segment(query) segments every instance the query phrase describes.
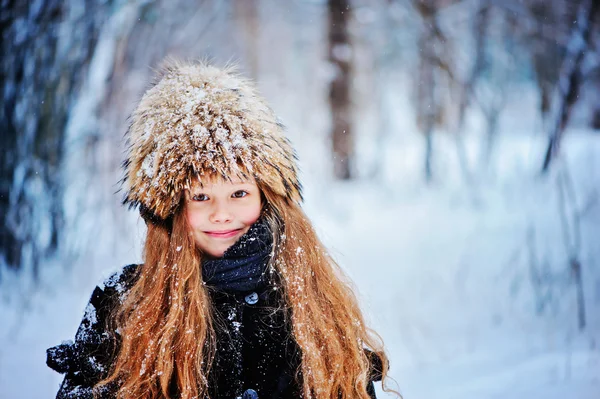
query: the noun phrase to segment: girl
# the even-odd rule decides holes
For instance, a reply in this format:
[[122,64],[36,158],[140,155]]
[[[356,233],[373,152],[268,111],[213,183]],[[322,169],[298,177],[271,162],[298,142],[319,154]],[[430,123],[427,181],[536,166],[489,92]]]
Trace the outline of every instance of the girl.
[[143,265],[128,265],[94,290],[74,341],[48,349],[47,365],[66,375],[56,398],[295,398],[375,398],[373,383],[385,378],[389,364],[378,336],[366,327],[356,299],[338,266],[329,256],[301,208],[301,188],[297,175],[296,156],[274,114],[250,83],[228,69],[222,70],[204,63],[169,62],[160,70],[154,84],[144,95],[131,117],[128,158],[124,163],[125,203],[138,208],[147,225]]

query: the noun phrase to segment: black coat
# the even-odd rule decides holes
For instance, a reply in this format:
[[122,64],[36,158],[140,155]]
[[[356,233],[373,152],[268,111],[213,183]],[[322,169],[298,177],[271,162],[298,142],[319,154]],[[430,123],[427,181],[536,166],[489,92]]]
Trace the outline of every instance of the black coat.
[[[301,376],[295,376],[300,362],[300,350],[290,333],[291,326],[284,319],[283,310],[275,310],[281,298],[280,290],[269,287],[259,292],[252,292],[231,294],[215,291],[211,294],[217,318],[222,321],[217,329],[218,347],[209,381],[210,398],[274,399],[301,398]],[[92,399],[92,386],[107,375],[118,344],[105,331],[105,323],[110,311],[119,301],[120,295],[130,288],[136,265],[130,265],[109,278],[103,285],[95,288],[74,341],[61,344],[47,350],[47,365],[55,370],[66,375],[57,395],[57,399]],[[375,398],[373,382],[381,379],[381,375],[374,371],[371,375],[368,390],[371,397]],[[108,389],[102,392],[101,398],[115,398],[114,391]],[[368,352],[372,361],[378,360]],[[374,370],[382,369],[374,363]]]

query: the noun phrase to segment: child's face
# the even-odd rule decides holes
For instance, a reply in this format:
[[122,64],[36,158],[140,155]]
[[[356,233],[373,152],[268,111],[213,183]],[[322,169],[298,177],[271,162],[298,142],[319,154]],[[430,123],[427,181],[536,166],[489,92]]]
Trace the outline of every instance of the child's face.
[[254,180],[246,181],[235,179],[231,182],[220,179],[211,179],[202,186],[197,182],[186,194],[186,216],[197,246],[205,253],[214,257],[219,257],[242,236],[259,217],[261,212],[261,198],[260,191]]

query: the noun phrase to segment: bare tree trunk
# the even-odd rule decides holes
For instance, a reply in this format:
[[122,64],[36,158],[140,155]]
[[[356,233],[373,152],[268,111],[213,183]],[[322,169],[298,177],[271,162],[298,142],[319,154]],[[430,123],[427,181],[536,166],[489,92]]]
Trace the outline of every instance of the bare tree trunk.
[[348,20],[350,12],[348,0],[328,0],[329,18],[329,60],[335,72],[331,83],[329,97],[333,121],[332,126],[332,146],[334,162],[334,176],[339,179],[348,179],[352,178],[353,150],[353,135],[350,117],[350,83],[352,51],[348,29]]
[[471,101],[472,93],[475,85],[485,67],[487,61],[485,51],[485,47],[487,36],[487,29],[489,21],[489,6],[483,5],[480,9],[477,14],[473,33],[475,37],[475,60],[469,76],[466,82],[462,87],[460,99],[458,121],[458,129],[461,130],[464,124],[466,110]]
[[[535,80],[539,93],[539,107],[542,124],[542,130],[545,131],[551,106],[551,102],[553,89],[559,77],[562,45],[560,37],[564,35],[562,27],[563,20],[577,17],[563,14],[565,10],[560,10],[554,2],[534,1],[528,6],[530,14],[535,15],[534,28],[529,37],[529,49]],[[513,30],[518,29],[518,23],[514,16],[509,13],[508,19],[514,25]]]
[[[425,181],[430,182],[433,177],[432,167],[433,149],[433,131],[435,123],[436,109],[434,86],[434,74],[433,67],[427,59],[422,59],[419,75],[419,103],[420,115],[422,123],[422,132],[425,138]],[[426,39],[421,42],[424,43]]]
[[373,44],[375,51],[375,61],[373,66],[374,84],[374,89],[377,103],[376,107],[378,120],[377,124],[375,141],[376,147],[376,155],[372,175],[375,178],[383,178],[387,161],[386,148],[391,133],[392,125],[391,116],[394,114],[388,96],[392,65],[393,53],[393,44],[394,27],[391,20],[390,11],[390,0],[388,0],[379,8],[378,15],[379,23],[377,29],[378,34],[377,39]]
[[[463,174],[468,183],[472,180],[471,169],[470,171],[463,138],[464,134],[463,131],[466,111],[469,105],[472,103],[473,91],[478,80],[486,66],[487,60],[485,49],[487,39],[489,19],[489,5],[483,4],[477,13],[474,25],[473,34],[475,37],[475,60],[469,75],[465,83],[460,87],[460,96],[458,112],[458,117],[455,130],[455,136],[457,153]],[[490,128],[488,123],[488,129]]]
[[551,162],[559,152],[560,144],[565,128],[570,116],[572,107],[577,100],[581,81],[581,64],[590,41],[591,32],[595,15],[597,13],[600,3],[598,0],[583,0],[578,11],[578,25],[573,29],[568,46],[566,55],[561,68],[557,90],[557,105],[549,136],[549,142],[542,168],[542,173],[546,173]]
[[487,125],[486,136],[485,149],[483,152],[482,166],[488,169],[491,160],[494,147],[497,139],[498,131],[499,113],[497,109],[495,109],[486,114],[486,119]]
[[432,0],[416,2],[417,8],[422,18],[422,29],[419,40],[420,56],[420,61],[418,74],[417,107],[417,112],[418,124],[425,139],[425,163],[424,167],[425,179],[429,183],[433,177],[432,167],[433,149],[433,131],[437,117],[439,112],[439,108],[435,96],[435,73],[436,63],[441,63],[436,55],[434,47],[435,45],[437,24],[435,20],[435,14],[436,10]]

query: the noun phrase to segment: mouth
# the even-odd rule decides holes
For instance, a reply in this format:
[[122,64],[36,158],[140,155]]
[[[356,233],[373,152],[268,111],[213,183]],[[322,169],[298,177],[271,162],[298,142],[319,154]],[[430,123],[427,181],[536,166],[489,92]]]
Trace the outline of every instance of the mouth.
[[205,231],[204,233],[210,237],[215,238],[230,238],[238,234],[242,229],[233,229],[235,230],[214,231]]

